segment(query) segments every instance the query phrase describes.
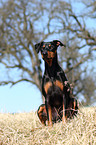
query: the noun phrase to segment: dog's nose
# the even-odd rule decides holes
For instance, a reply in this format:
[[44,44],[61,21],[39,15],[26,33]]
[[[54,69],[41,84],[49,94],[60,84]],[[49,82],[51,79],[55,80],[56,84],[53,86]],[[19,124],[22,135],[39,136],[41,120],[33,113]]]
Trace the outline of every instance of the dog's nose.
[[47,51],[44,51],[42,54],[45,56],[47,56],[48,52],[47,54]]

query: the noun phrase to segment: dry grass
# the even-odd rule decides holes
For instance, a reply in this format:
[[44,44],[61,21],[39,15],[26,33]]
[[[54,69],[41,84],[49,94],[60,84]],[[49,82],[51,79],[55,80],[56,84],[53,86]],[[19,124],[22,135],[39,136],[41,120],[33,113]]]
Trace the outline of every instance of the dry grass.
[[[36,114],[37,113],[31,112],[32,113],[27,113],[13,114],[15,115],[9,114],[0,114],[0,145],[7,145],[5,144],[12,145],[56,145],[96,145],[96,115],[95,117],[96,111],[96,107],[92,107],[87,108],[81,108],[79,111],[79,112],[78,116],[71,120],[66,123],[66,125],[63,125],[62,122],[54,124],[52,128],[50,127],[46,127],[42,126]],[[34,129],[34,131],[31,130]]]

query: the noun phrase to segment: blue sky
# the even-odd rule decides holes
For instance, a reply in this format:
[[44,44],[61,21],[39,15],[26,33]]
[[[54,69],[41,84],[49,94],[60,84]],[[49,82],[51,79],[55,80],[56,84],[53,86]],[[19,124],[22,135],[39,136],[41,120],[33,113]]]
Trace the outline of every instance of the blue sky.
[[[0,112],[3,113],[8,113],[25,112],[36,111],[38,109],[39,105],[41,105],[43,103],[41,97],[42,99],[42,96],[39,90],[36,86],[31,84],[32,83],[22,82],[21,82],[11,87],[10,86],[12,85],[0,86]],[[55,35],[55,36],[49,38],[45,41],[52,41],[53,39],[55,40],[57,39],[58,41],[60,36]],[[4,78],[5,72],[2,74],[0,73],[2,78]],[[1,71],[3,72],[3,66],[2,68],[0,64]],[[42,63],[44,69],[44,60]]]
[[[37,88],[37,87],[29,83],[23,82],[17,84],[12,87],[9,86],[11,85],[1,86],[0,87],[0,112],[5,113],[10,113],[21,112],[25,112],[36,111],[41,103],[42,103],[41,94]],[[58,39],[60,38],[59,34],[58,36],[59,38],[55,35],[55,36],[49,39],[46,40],[49,41],[54,39]],[[94,22],[90,22],[89,24],[90,26],[88,27],[94,27]],[[76,5],[75,5],[76,7],[78,6]]]
[[40,92],[39,91],[35,86],[30,84],[31,83],[21,82],[23,83],[19,83],[10,88],[10,85],[4,86],[0,86],[0,112],[3,113],[10,113],[21,112],[25,112],[36,111],[41,103],[42,103],[41,96]]

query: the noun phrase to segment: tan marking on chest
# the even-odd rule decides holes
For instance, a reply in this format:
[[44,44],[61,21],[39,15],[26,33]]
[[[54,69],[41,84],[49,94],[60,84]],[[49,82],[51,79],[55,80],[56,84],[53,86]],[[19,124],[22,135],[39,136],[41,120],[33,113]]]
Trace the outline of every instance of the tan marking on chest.
[[63,83],[58,80],[57,79],[54,83],[54,85],[58,86],[63,92]]
[[51,82],[47,82],[44,87],[46,93],[47,95],[48,90],[52,85],[52,83]]

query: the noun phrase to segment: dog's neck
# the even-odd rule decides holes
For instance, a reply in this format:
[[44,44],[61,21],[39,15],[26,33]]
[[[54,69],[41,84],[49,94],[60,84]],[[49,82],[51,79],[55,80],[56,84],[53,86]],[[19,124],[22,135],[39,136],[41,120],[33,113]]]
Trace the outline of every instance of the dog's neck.
[[49,76],[51,78],[55,78],[55,77],[57,73],[57,72],[60,68],[59,63],[58,65],[57,52],[56,54],[52,61],[52,65],[50,67],[46,61],[45,62],[45,74]]

